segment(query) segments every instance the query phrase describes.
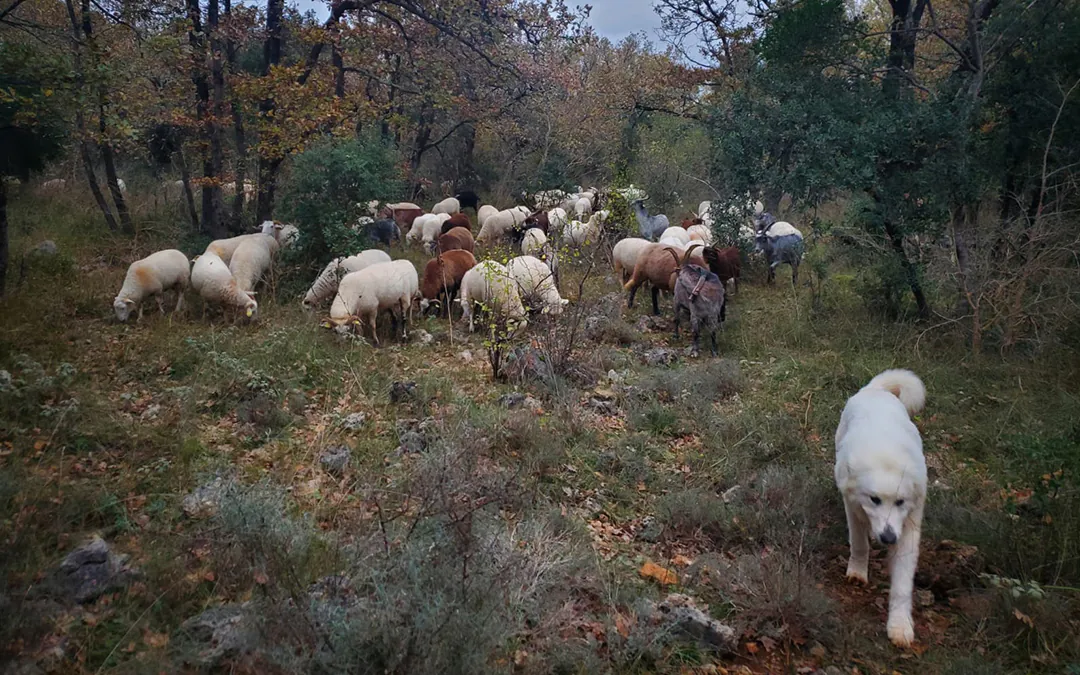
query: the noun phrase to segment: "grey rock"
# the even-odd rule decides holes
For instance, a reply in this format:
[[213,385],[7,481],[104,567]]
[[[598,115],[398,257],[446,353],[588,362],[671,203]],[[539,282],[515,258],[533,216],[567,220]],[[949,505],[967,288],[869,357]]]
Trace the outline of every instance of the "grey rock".
[[348,415],[343,419],[342,426],[347,430],[352,431],[356,431],[362,428],[366,421],[366,414],[362,412],[356,412]]
[[248,603],[237,605],[226,605],[209,609],[185,621],[178,629],[185,641],[198,649],[193,659],[187,659],[187,663],[193,663],[206,667],[212,667],[220,664],[225,660],[237,657],[247,652],[256,642],[258,637]]
[[654,543],[658,541],[662,534],[663,528],[661,524],[657,522],[655,518],[651,516],[646,516],[642,521],[641,525],[636,534],[636,539],[649,543]]
[[600,398],[593,396],[586,402],[585,407],[601,415],[608,416],[615,415],[618,411],[618,407],[614,401]]
[[415,381],[394,381],[391,385],[389,395],[391,403],[400,403],[409,400],[415,400],[418,394],[417,389],[417,385]]
[[434,340],[434,336],[427,331],[422,329],[415,329],[412,334],[412,341],[422,346],[430,345]]
[[347,447],[342,445],[328,448],[322,453],[319,459],[323,469],[332,474],[339,475],[343,473],[348,467],[351,461],[351,450]]
[[666,327],[666,323],[664,319],[657,316],[648,315],[640,317],[634,325],[635,329],[642,333],[664,330]]
[[48,594],[57,599],[72,604],[83,604],[94,600],[106,593],[122,589],[139,576],[139,571],[127,565],[128,555],[114,553],[107,543],[98,536],[94,536],[86,543],[69,553],[50,574],[44,586]]
[[510,379],[517,382],[534,381],[550,382],[554,380],[554,373],[550,364],[546,359],[543,353],[539,350],[527,345],[522,345],[509,350],[504,357],[503,373]]
[[655,622],[668,625],[674,632],[697,642],[704,647],[727,652],[737,651],[738,641],[738,632],[733,628],[711,617],[696,606],[693,599],[683,594],[671,594],[658,604],[651,603],[651,619]]
[[162,407],[160,404],[152,404],[146,408],[140,416],[140,420],[155,420],[160,414]]
[[225,489],[224,480],[219,476],[208,483],[198,487],[190,494],[185,497],[182,502],[182,512],[190,518],[197,519],[207,518],[216,514],[221,502]]
[[678,361],[679,357],[675,350],[659,347],[645,351],[643,355],[643,362],[649,367],[669,366]]
[[9,391],[13,389],[13,379],[11,373],[6,370],[0,370],[0,392]]
[[288,407],[291,413],[295,415],[301,415],[305,412],[308,402],[306,394],[302,390],[294,389],[287,394],[286,401]]
[[510,392],[499,397],[498,404],[502,407],[508,409],[520,408],[524,403],[526,398],[525,394],[521,392]]
[[44,240],[36,245],[30,252],[38,255],[51,256],[58,254],[58,246],[53,240]]
[[457,355],[462,360],[467,363],[472,361],[474,357],[473,356],[470,350],[464,350]]
[[412,419],[397,420],[396,429],[399,440],[398,454],[411,454],[423,452],[433,438],[437,423],[434,418],[429,417],[422,420]]

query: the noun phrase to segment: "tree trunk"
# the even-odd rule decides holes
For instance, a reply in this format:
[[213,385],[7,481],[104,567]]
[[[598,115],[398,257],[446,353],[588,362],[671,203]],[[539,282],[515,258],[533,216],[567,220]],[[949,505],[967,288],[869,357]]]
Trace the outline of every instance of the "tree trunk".
[[[225,118],[225,88],[222,55],[224,48],[221,42],[219,27],[219,0],[209,0],[207,7],[207,32],[209,36],[210,54],[210,66],[212,89],[212,105],[208,129],[209,151],[209,172],[203,177],[215,179],[210,186],[211,199],[216,229],[220,234],[214,236],[224,236],[228,234],[224,211],[221,185],[220,181],[223,176],[224,162],[223,136],[221,120]],[[243,184],[237,184],[237,189],[242,192]]]
[[[238,233],[243,230],[243,214],[245,206],[246,196],[245,184],[247,180],[247,144],[241,104],[238,98],[234,96],[231,101],[231,111],[233,123],[235,150],[235,184],[237,189],[233,198],[232,213],[229,227],[232,231]],[[236,47],[233,39],[226,39],[226,57],[231,71],[235,67],[236,57]],[[226,18],[231,16],[231,0],[223,0]]]
[[[258,182],[258,196],[256,212],[256,223],[272,219],[277,177],[283,158],[276,156],[264,156],[260,154],[257,164]],[[265,78],[271,71],[280,61],[283,49],[282,20],[284,9],[284,0],[267,0],[267,35],[264,45],[264,59],[262,73]],[[266,98],[261,101],[259,107],[261,114],[268,115],[277,107],[274,98]]]
[[918,32],[921,22],[921,17],[929,0],[889,0],[892,16],[889,29],[890,41],[886,64],[887,68],[883,83],[883,91],[888,98],[898,98],[901,91],[910,90],[910,78],[915,66],[915,56]]
[[184,194],[193,227],[193,231],[199,231],[199,214],[195,203],[193,191],[191,187],[191,180],[190,171],[181,145],[176,151],[176,155],[182,178]]
[[7,182],[0,176],[0,298],[5,294],[6,282],[6,278],[9,262],[9,241],[7,207]]
[[[211,147],[214,143],[217,124],[211,119],[210,84],[206,69],[207,52],[205,35],[203,30],[199,0],[186,0],[189,20],[191,24],[189,35],[189,42],[195,55],[196,66],[191,77],[196,88],[196,116],[201,126],[202,134],[206,142],[202,149],[204,182],[202,186],[202,230],[216,238],[225,237],[227,233],[219,218],[220,188],[217,184],[217,175],[212,155]],[[218,148],[220,152],[220,138],[216,137]]]
[[332,64],[334,69],[335,79],[335,96],[338,98],[344,98],[345,94],[345,82],[344,59],[336,42],[332,47]]
[[904,249],[902,237],[891,220],[885,219],[884,228],[889,238],[892,247],[905,270],[908,282],[916,302],[920,318],[927,318],[930,314],[929,305],[919,279],[918,270],[908,257]]
[[73,0],[65,0],[65,5],[71,27],[73,43],[73,60],[76,98],[75,113],[76,128],[79,138],[78,144],[83,167],[94,199],[102,213],[110,230],[115,231],[119,228],[116,220],[98,185],[93,167],[93,162],[87,137],[87,128],[82,99],[85,89],[85,73],[83,65],[80,29],[80,23],[74,7]]
[[973,225],[972,219],[973,215],[971,205],[963,205],[953,215],[953,240],[957,263],[957,271],[959,282],[957,312],[958,317],[968,313],[973,308],[972,299],[976,292],[972,287],[973,281],[971,274],[971,253],[972,246],[971,237]]
[[[124,196],[119,187],[117,180],[113,149],[108,138],[107,127],[107,88],[104,81],[99,81],[97,87],[97,97],[99,117],[98,129],[99,133],[99,143],[105,171],[107,185],[118,215],[123,231],[128,234],[134,234],[134,227],[126,203]],[[81,16],[82,30],[86,40],[86,44],[92,57],[92,64],[96,65],[98,59],[95,51],[90,0],[81,0]]]

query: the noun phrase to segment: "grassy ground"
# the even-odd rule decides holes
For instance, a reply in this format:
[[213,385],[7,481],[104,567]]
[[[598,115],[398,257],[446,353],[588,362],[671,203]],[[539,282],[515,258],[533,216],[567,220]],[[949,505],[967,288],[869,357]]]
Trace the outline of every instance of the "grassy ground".
[[[258,628],[223,667],[250,672],[809,672],[830,666],[862,673],[1080,672],[1080,516],[1075,481],[1080,462],[1075,355],[972,358],[947,328],[890,322],[868,313],[847,275],[837,275],[814,288],[766,287],[755,269],[732,304],[719,358],[683,359],[672,367],[644,367],[641,352],[657,346],[686,347],[670,337],[670,317],[636,326],[647,311],[647,294],[628,312],[607,270],[588,276],[571,312],[554,325],[536,321],[528,337],[541,352],[554,353],[573,335],[575,349],[554,380],[492,383],[482,340],[433,317],[416,323],[436,338],[429,346],[385,340],[381,348],[338,338],[301,310],[297,298],[311,271],[281,266],[272,292],[260,293],[260,322],[250,326],[200,319],[197,306],[175,317],[150,312],[140,325],[118,325],[109,316],[128,261],[167,244],[195,254],[204,242],[175,235],[177,215],[145,203],[138,214],[145,227],[134,244],[102,232],[89,201],[24,197],[12,204],[15,260],[10,296],[0,303],[0,366],[14,377],[0,392],[0,514],[4,535],[5,613],[19,618],[0,631],[5,659],[62,644],[59,672],[159,672],[193,658],[192,640],[179,625],[208,607],[245,602],[258,609]],[[887,585],[879,559],[867,590],[844,584],[846,537],[840,501],[831,480],[833,431],[845,399],[883,368],[909,367],[925,378],[929,407],[919,419],[932,478],[916,615],[919,649],[901,653],[883,636]],[[35,620],[34,588],[46,570],[91,533],[100,533],[144,572],[132,587],[43,622]],[[674,590],[740,631],[737,653],[717,653],[662,629],[646,605]],[[182,498],[217,476],[225,487],[217,515],[203,519],[183,515]],[[311,600],[310,584],[335,574],[349,580],[351,611]],[[352,450],[352,465],[341,475],[320,467],[322,451],[341,444]],[[59,243],[59,256],[20,258],[19,252],[48,237]],[[979,573],[1041,585],[1044,595],[1016,592]],[[416,381],[416,393],[396,403],[388,395],[394,381]],[[416,453],[398,451],[401,438],[418,429],[427,447]],[[519,389],[536,400],[507,410],[498,398]],[[674,573],[646,579],[639,572],[648,561]],[[566,288],[576,289],[587,265],[568,268]],[[355,411],[366,414],[362,427],[348,431],[341,422]],[[574,317],[601,318],[585,336]]]

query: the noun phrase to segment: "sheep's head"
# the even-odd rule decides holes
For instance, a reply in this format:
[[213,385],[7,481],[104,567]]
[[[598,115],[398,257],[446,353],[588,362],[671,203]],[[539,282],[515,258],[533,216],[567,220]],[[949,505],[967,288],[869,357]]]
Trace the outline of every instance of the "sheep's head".
[[126,322],[135,306],[135,302],[127,298],[116,297],[113,304],[113,308],[117,318],[121,322]]
[[257,320],[258,316],[258,306],[257,301],[252,298],[245,303],[243,309],[245,318],[248,320],[253,322]]

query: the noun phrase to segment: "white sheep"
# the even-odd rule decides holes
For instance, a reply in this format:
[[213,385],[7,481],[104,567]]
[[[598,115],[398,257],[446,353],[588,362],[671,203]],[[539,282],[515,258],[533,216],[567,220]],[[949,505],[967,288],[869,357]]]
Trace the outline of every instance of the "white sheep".
[[271,235],[264,234],[260,233],[245,234],[225,239],[215,240],[208,245],[205,252],[214,254],[223,260],[227,265],[231,260],[233,254],[238,246],[245,241],[252,239],[256,239],[264,243],[270,251],[271,255],[276,255],[279,245],[275,237]]
[[667,246],[678,248],[680,250],[685,250],[688,245],[678,238],[669,236],[670,237],[662,237],[658,243]]
[[799,230],[789,223],[785,221],[778,221],[768,227],[765,233],[768,238],[775,238],[791,235],[796,235],[801,238],[802,234]]
[[351,272],[359,271],[375,264],[391,261],[391,257],[386,252],[379,249],[369,249],[352,256],[335,258],[321,272],[307,292],[301,304],[309,310],[336,293],[341,278]]
[[133,263],[129,266],[123,285],[114,300],[113,306],[117,319],[122,322],[126,322],[132,309],[138,305],[138,321],[143,315],[142,301],[151,296],[155,296],[160,310],[164,315],[163,292],[174,287],[177,291],[177,303],[175,312],[182,308],[183,294],[190,281],[190,263],[183,253],[174,249],[170,249],[157,252]]
[[712,232],[709,227],[701,224],[694,225],[686,229],[686,231],[690,241],[699,241],[703,243],[707,246],[711,246],[713,242],[713,237]]
[[41,184],[40,189],[44,191],[50,191],[63,189],[66,185],[66,180],[61,178],[56,179],[51,179],[46,181]]
[[601,224],[604,212],[602,211],[593,214],[585,223],[576,220],[572,221],[565,226],[562,233],[563,239],[568,245],[579,246],[597,242],[601,233]]
[[651,242],[643,238],[629,237],[621,240],[615,244],[612,251],[613,267],[619,278],[620,283],[625,283],[632,274],[639,255]]
[[591,198],[583,196],[576,201],[574,209],[579,220],[583,219],[591,215],[593,210]]
[[195,259],[191,274],[191,286],[206,303],[213,303],[242,310],[247,318],[253,320],[257,319],[258,305],[251,294],[239,288],[235,279],[223,259],[213,252],[208,251]]
[[276,221],[268,220],[261,224],[261,233],[272,236],[282,247],[290,247],[298,241],[299,237],[299,230],[295,225],[289,224],[284,224]]
[[234,252],[229,263],[229,270],[233,275],[237,285],[240,290],[251,293],[264,274],[272,267],[272,255],[269,247],[265,241],[257,239],[250,239],[241,243]]
[[555,207],[559,205],[563,199],[567,197],[567,192],[557,189],[538,191],[533,195],[533,199],[536,205],[537,209],[542,209]]
[[679,226],[670,226],[661,233],[660,239],[672,238],[676,239],[685,245],[689,243],[690,237],[686,229]]
[[121,194],[127,194],[127,189],[125,181],[117,177],[116,184]]
[[453,197],[449,197],[433,205],[431,212],[433,214],[443,214],[452,215],[460,212],[461,209],[459,200]]
[[419,278],[415,267],[408,259],[375,264],[355,272],[350,272],[341,280],[330,311],[330,323],[338,326],[354,323],[362,328],[365,321],[369,327],[375,344],[379,344],[377,332],[377,316],[380,312],[388,310],[397,317],[399,311],[402,324],[402,338],[407,340],[407,317],[411,316],[413,301],[419,292]]
[[494,206],[485,204],[479,207],[477,211],[477,221],[478,227],[482,227],[488,217],[499,212],[499,210]]
[[525,255],[511,259],[508,263],[506,269],[517,285],[521,298],[534,300],[542,309],[542,313],[555,314],[560,314],[569,300],[561,298],[555,284],[553,274],[547,265],[536,257]]
[[498,212],[487,217],[476,237],[476,241],[487,244],[495,243],[507,236],[512,229],[524,223],[529,214],[520,207]]
[[[474,304],[484,304],[495,316],[505,319],[512,331],[527,326],[526,313],[516,285],[505,266],[493,260],[485,260],[467,271],[463,277],[459,293],[459,302],[463,309],[463,319],[468,319],[470,332],[474,332]],[[516,323],[516,329],[511,325]]]
[[521,245],[521,251],[523,255],[534,255],[541,252],[548,240],[546,235],[542,229],[538,228],[531,228],[524,233]]
[[708,200],[700,202],[696,215],[700,219],[704,220],[708,217],[711,217],[711,201]]
[[561,232],[569,222],[567,211],[561,208],[557,207],[548,211],[549,228],[549,232]]

